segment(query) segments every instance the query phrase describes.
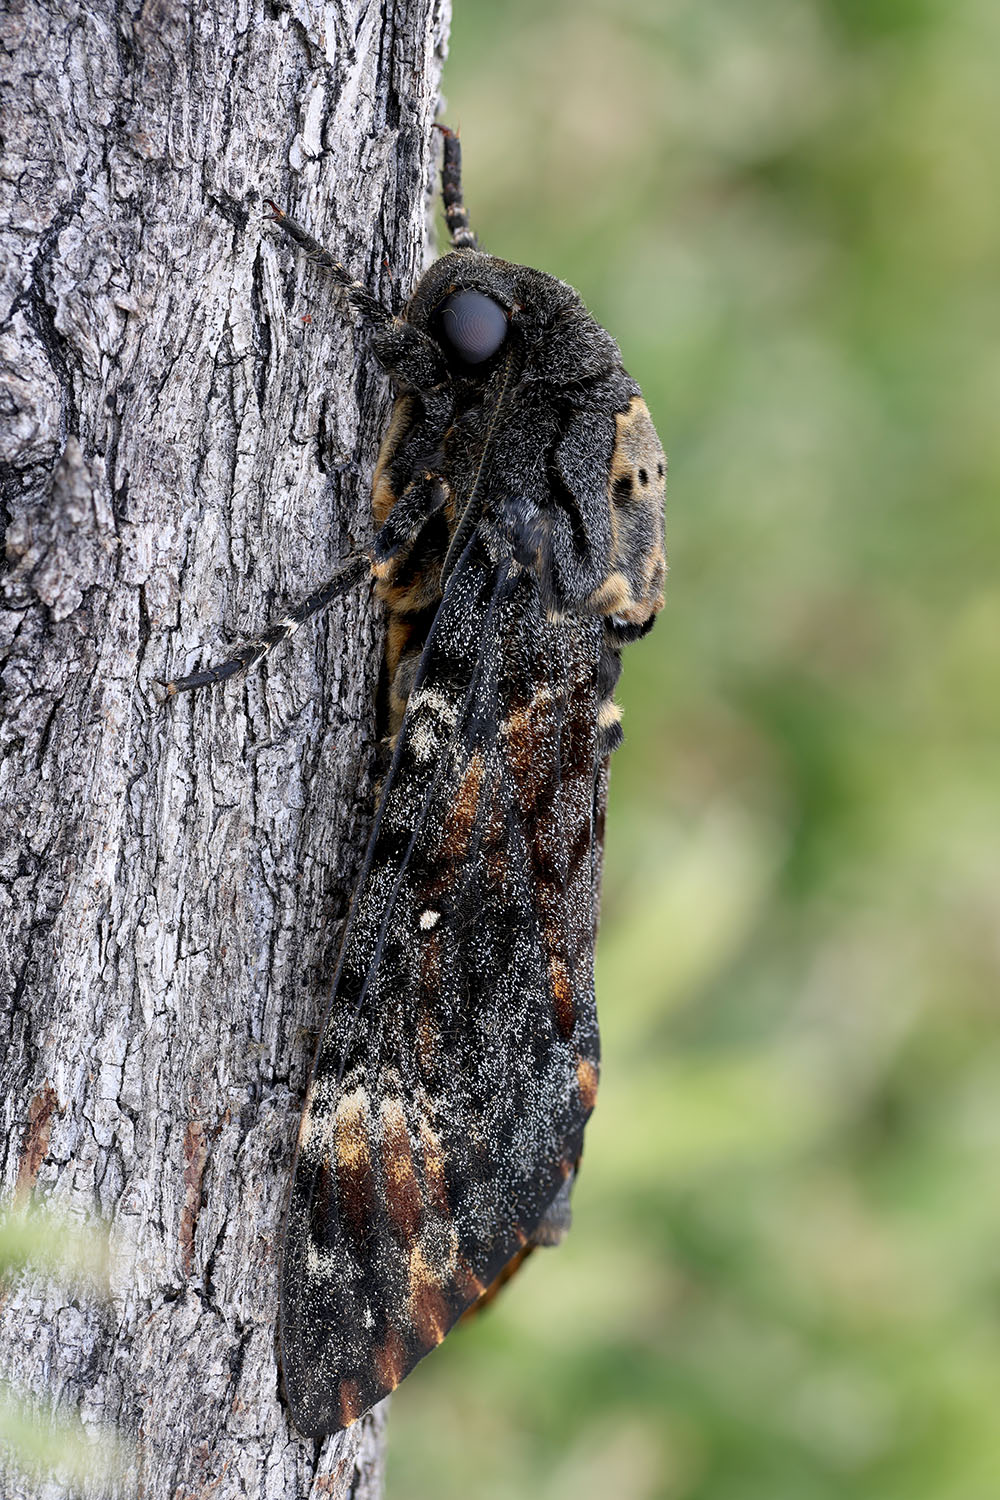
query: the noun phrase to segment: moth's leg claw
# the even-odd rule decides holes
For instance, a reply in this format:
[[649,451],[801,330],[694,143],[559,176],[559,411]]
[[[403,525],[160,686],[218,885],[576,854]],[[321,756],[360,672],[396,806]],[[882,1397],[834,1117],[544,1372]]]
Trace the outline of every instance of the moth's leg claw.
[[448,492],[439,476],[428,470],[410,482],[399,496],[375,540],[372,552],[374,572],[381,578],[415,539],[428,518],[442,507]]

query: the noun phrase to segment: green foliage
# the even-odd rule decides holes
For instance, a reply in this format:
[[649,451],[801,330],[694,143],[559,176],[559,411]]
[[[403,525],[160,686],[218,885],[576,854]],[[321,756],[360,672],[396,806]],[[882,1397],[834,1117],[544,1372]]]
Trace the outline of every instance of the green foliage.
[[598,983],[605,1047],[602,1089],[576,1197],[576,1230],[558,1254],[539,1254],[488,1317],[451,1338],[394,1399],[389,1496],[563,1500],[991,1500],[1000,1470],[1000,1335],[996,1312],[1000,1061],[996,895],[1000,879],[1000,695],[998,262],[1000,222],[993,144],[1000,136],[1000,10],[988,0],[620,0],[511,0],[488,7],[458,0],[446,90],[466,151],[466,200],[485,246],[569,279],[617,337],[646,394],[670,457],[668,605],[653,636],[627,653],[622,692],[627,742],[615,759]]
[[0,1277],[7,1278],[29,1267],[48,1274],[62,1274],[88,1281],[99,1291],[107,1290],[107,1235],[101,1230],[72,1223],[60,1216],[38,1208],[25,1209],[10,1209],[0,1212]]
[[[97,1485],[123,1471],[128,1462],[129,1448],[65,1411],[55,1415],[21,1399],[7,1382],[0,1381],[0,1477],[17,1474],[39,1480],[58,1476],[61,1484],[76,1488]],[[79,1226],[46,1211],[10,1209],[0,1213],[0,1296],[4,1291],[3,1283],[28,1270],[68,1282],[85,1294],[103,1293],[107,1284],[107,1240],[104,1232]]]

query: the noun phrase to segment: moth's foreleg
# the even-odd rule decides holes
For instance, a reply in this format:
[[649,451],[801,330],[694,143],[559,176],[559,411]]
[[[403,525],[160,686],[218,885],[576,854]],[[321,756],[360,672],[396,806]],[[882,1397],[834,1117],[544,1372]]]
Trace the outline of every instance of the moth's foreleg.
[[468,213],[464,205],[461,181],[461,149],[458,134],[436,121],[444,139],[442,170],[442,194],[446,223],[450,234],[452,249],[478,249],[478,240],[470,225]]
[[162,702],[170,696],[223,682],[236,675],[248,672],[258,666],[273,648],[291,636],[298,628],[323,610],[333,599],[350,590],[371,571],[368,557],[359,556],[352,559],[325,584],[314,592],[293,611],[256,639],[247,643],[231,657],[219,664],[155,687],[156,695]]
[[381,580],[393,571],[393,567],[417,536],[429,517],[441,508],[447,497],[447,489],[440,477],[430,471],[426,471],[409,483],[396,500],[374,543],[372,551],[374,574]]
[[270,211],[272,221],[288,235],[306,254],[313,263],[330,272],[347,291],[351,304],[367,323],[381,328],[391,322],[393,316],[363,284],[354,278],[339,260],[322,246],[308,231],[271,200],[265,200]]

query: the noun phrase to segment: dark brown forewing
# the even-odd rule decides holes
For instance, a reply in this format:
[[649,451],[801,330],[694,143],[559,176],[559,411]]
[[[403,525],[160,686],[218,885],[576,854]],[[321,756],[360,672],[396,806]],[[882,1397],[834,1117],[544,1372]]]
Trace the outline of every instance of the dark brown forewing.
[[593,990],[595,907],[595,808],[604,794],[597,761],[597,674],[602,628],[597,620],[551,622],[544,617],[533,577],[506,564],[493,565],[476,538],[453,575],[424,652],[361,879],[304,1118],[288,1213],[282,1283],[282,1356],[287,1395],[297,1427],[312,1435],[335,1431],[389,1392],[531,1239],[579,1155],[597,1084],[598,1049]]

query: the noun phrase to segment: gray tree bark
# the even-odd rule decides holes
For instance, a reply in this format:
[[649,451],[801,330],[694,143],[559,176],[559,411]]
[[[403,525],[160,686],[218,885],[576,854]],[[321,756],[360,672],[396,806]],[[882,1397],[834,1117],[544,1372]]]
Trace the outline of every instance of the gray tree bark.
[[[98,1213],[111,1228],[113,1278],[108,1305],[35,1278],[16,1285],[0,1311],[0,1376],[134,1442],[130,1475],[98,1492],[151,1497],[371,1497],[380,1492],[384,1412],[319,1447],[293,1432],[280,1399],[274,1337],[279,1231],[302,1091],[372,810],[371,768],[382,623],[367,585],[351,591],[252,679],[157,706],[153,684],[217,659],[319,584],[371,537],[368,484],[388,396],[334,286],[265,224],[262,196],[283,202],[386,300],[400,301],[424,262],[435,109],[449,0],[219,0],[65,1],[7,0],[0,61],[6,79],[0,334],[0,442],[8,567],[0,625],[4,682],[0,736],[0,1094],[4,1188],[79,1217]],[[4,1497],[68,1495],[67,1482],[8,1479]]]

